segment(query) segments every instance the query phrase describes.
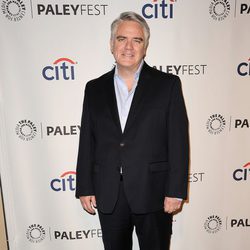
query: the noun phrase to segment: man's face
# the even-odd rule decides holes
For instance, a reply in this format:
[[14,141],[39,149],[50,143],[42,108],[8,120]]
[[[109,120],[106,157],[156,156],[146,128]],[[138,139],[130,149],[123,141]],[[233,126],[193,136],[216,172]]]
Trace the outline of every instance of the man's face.
[[114,36],[113,40],[111,40],[111,51],[115,59],[119,69],[125,69],[129,70],[136,71],[141,61],[146,54],[146,47],[144,35],[142,26],[138,23],[134,21],[123,21],[118,25],[117,30]]

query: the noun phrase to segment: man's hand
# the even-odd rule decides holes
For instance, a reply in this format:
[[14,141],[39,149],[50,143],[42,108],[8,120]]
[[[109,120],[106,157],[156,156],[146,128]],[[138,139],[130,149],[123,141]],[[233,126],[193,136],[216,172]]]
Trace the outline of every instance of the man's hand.
[[89,213],[94,215],[95,214],[96,214],[95,210],[96,206],[96,200],[95,196],[81,196],[80,198],[81,204],[84,210],[85,210]]
[[176,198],[169,197],[165,197],[164,202],[164,211],[168,213],[172,213],[177,211],[181,208],[182,200],[180,200]]

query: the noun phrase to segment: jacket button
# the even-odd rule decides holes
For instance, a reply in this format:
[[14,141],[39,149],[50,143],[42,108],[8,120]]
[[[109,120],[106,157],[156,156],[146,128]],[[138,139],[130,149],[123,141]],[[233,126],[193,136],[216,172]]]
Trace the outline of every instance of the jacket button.
[[125,145],[125,143],[121,142],[120,145],[120,147],[124,147]]

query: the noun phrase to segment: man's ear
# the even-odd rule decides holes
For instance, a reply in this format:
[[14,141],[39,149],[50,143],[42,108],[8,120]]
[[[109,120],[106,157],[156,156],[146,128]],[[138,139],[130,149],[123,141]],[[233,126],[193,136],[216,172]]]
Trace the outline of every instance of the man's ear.
[[110,50],[113,55],[113,41],[114,40],[110,39]]
[[146,57],[147,47],[144,49],[144,57],[142,58],[145,58]]

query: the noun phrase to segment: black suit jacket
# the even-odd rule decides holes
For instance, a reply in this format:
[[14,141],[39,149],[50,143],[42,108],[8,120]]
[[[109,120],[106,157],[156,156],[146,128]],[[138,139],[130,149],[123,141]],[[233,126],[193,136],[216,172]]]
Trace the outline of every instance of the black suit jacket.
[[188,158],[189,154],[188,123],[179,77],[164,73],[150,67],[144,63],[133,99],[125,128],[123,134],[120,125],[114,87],[114,69],[98,78],[87,83],[85,90],[79,147],[77,167],[76,197],[90,195],[95,195],[98,209],[106,214],[112,212],[118,196],[120,180],[120,169],[122,165],[124,189],[133,213],[146,213],[162,209],[165,196],[187,199]]

